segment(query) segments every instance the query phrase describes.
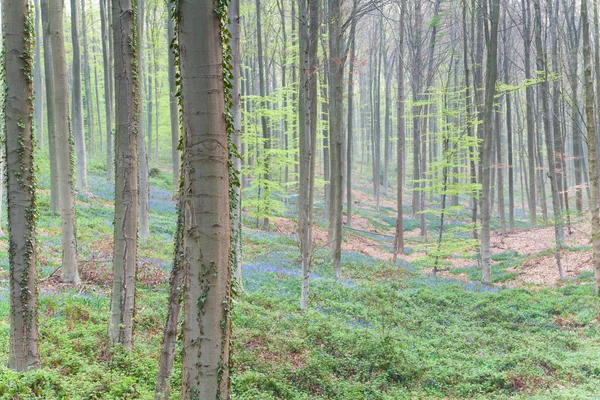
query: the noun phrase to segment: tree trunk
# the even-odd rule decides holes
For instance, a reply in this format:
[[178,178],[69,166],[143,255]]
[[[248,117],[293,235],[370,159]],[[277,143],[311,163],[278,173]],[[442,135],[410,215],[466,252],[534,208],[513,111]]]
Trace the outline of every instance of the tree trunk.
[[[513,140],[512,117],[512,111],[511,92],[505,93],[506,117],[507,146],[508,150],[508,178],[509,200],[509,230],[512,234],[514,230],[514,176],[513,153]],[[509,33],[507,29],[506,14],[505,14],[503,26],[504,34],[503,38],[504,54],[503,63],[505,84],[510,85],[510,71],[509,60],[510,56]]]
[[33,83],[31,79],[33,68],[32,46],[34,42],[34,28],[31,24],[28,14],[32,4],[27,0],[6,0],[2,1],[4,68],[5,77],[4,92],[4,99],[11,99],[11,106],[5,108],[4,120],[6,173],[5,177],[7,188],[9,237],[10,303],[10,331],[8,367],[17,371],[26,371],[40,366],[39,338],[37,325],[36,250],[35,227],[36,213],[34,164],[33,107]]
[[113,98],[111,74],[110,63],[110,55],[109,30],[107,5],[110,0],[99,0],[100,4],[100,13],[101,25],[103,62],[104,78],[104,85],[105,97],[104,101],[105,105],[106,127],[107,159],[107,176],[109,180],[112,180],[114,175],[113,154],[113,142],[112,138],[113,116]]
[[63,5],[62,0],[50,0],[48,11],[53,70],[54,90],[55,123],[56,135],[56,140],[55,144],[59,199],[59,205],[61,217],[62,261],[61,273],[64,281],[77,284],[79,280],[77,265],[77,247],[75,233],[75,219],[73,179],[71,164],[72,158],[72,138],[69,127],[68,79],[63,24]]
[[[527,126],[528,158],[529,186],[529,209],[530,227],[536,227],[536,180],[535,176],[536,172],[535,157],[535,135],[533,105],[534,104],[533,95],[533,87],[529,84],[526,88],[526,118]],[[530,54],[530,26],[529,21],[530,17],[529,4],[529,0],[522,0],[523,27],[524,53],[524,57],[525,79],[531,79]]]
[[350,59],[348,75],[348,93],[347,126],[347,142],[346,187],[346,195],[347,211],[346,226],[351,227],[352,215],[352,177],[353,155],[353,135],[354,127],[353,123],[354,107],[354,76],[356,52],[355,34],[356,30],[356,18],[353,17],[350,34],[351,45],[350,54]]
[[174,25],[172,16],[173,12],[173,2],[169,2],[167,17],[168,39],[169,43],[168,60],[169,97],[170,115],[171,145],[172,172],[173,176],[173,184],[174,188],[178,188],[180,163],[180,154],[179,150],[180,134],[179,119],[177,99],[175,95],[177,90],[176,88],[174,48],[172,47],[174,38]]
[[[307,309],[309,300],[310,267],[312,254],[312,229],[314,185],[314,154],[313,150],[316,145],[316,131],[312,130],[312,117],[316,115],[317,99],[313,97],[312,82],[318,78],[312,72],[311,64],[317,60],[310,57],[317,52],[310,49],[314,43],[310,34],[318,30],[312,23],[318,24],[318,12],[315,19],[309,18],[308,0],[298,0],[298,11],[299,17],[298,30],[300,61],[300,87],[298,100],[299,114],[299,186],[298,201],[299,223],[298,229],[299,233],[302,264],[302,281],[300,305],[301,309]],[[318,0],[310,6],[318,7]]]
[[598,204],[598,167],[596,159],[597,153],[597,137],[595,132],[594,117],[594,94],[591,59],[590,32],[590,26],[588,18],[587,0],[581,0],[581,16],[583,23],[583,48],[584,68],[585,98],[588,146],[589,172],[589,177],[591,189],[591,204],[590,204],[593,251],[592,261],[594,269],[594,292],[596,296],[600,293],[600,212]]
[[[137,77],[140,88],[140,99],[138,107],[139,113],[138,124],[139,128],[138,137],[138,148],[139,194],[139,218],[138,237],[143,243],[150,238],[149,221],[149,191],[148,158],[146,151],[145,131],[144,120],[144,109],[141,92],[141,88],[144,81],[145,71],[145,66],[142,55],[142,50],[144,46],[145,0],[137,0],[138,13],[137,14],[137,36],[138,40],[137,45],[137,63],[138,73]],[[149,125],[148,130],[151,131],[151,119],[152,109],[149,107],[148,114]],[[148,91],[151,93],[150,86]]]
[[70,0],[71,6],[71,31],[73,50],[73,59],[72,74],[73,78],[72,91],[72,119],[71,123],[72,133],[74,139],[76,156],[76,190],[84,192],[87,190],[87,169],[86,148],[84,126],[83,110],[82,89],[81,78],[82,74],[81,67],[81,55],[79,39],[79,7],[78,0]]
[[490,0],[490,18],[491,16],[489,37],[487,43],[486,78],[484,118],[484,136],[482,156],[482,243],[481,251],[482,267],[482,281],[485,283],[492,283],[492,278],[490,260],[490,172],[491,151],[493,136],[493,107],[495,100],[495,88],[497,77],[497,43],[499,16],[499,0]]
[[178,202],[178,214],[177,227],[174,245],[174,256],[173,267],[170,276],[170,291],[168,303],[167,316],[163,336],[157,380],[155,388],[155,400],[168,400],[170,396],[170,388],[169,381],[171,377],[177,339],[178,323],[181,308],[183,277],[183,242],[184,212],[182,208],[183,202],[183,192],[180,190]]
[[403,216],[403,182],[404,162],[403,158],[404,138],[405,134],[404,129],[404,116],[405,112],[404,105],[405,98],[404,93],[405,79],[404,56],[404,21],[406,10],[406,4],[402,3],[401,8],[399,34],[399,43],[397,60],[398,66],[398,91],[397,106],[398,110],[397,115],[398,122],[397,133],[397,161],[398,165],[397,178],[397,211],[396,230],[394,252],[394,264],[398,254],[404,254]]
[[138,207],[138,152],[139,86],[137,66],[137,33],[135,27],[137,10],[133,7],[132,0],[112,0],[114,52],[115,72],[116,127],[115,138],[115,209],[113,279],[110,316],[109,336],[113,344],[118,344],[130,349],[133,344],[133,319],[135,311],[135,291]]
[[42,60],[41,55],[41,51],[42,41],[38,39],[42,37],[42,28],[40,25],[40,0],[35,0],[35,35],[37,39],[36,41],[34,59],[34,82],[35,98],[34,121],[35,128],[37,132],[37,141],[40,148],[44,148],[43,131],[43,103],[44,91],[42,75],[42,68],[41,64]]
[[54,212],[59,212],[59,197],[56,147],[55,106],[54,81],[54,71],[52,63],[52,51],[50,41],[51,32],[50,29],[48,11],[48,0],[41,0],[42,22],[44,34],[43,36],[44,58],[45,85],[47,112],[48,141],[50,164],[51,196],[50,209]]
[[94,114],[92,100],[90,64],[89,57],[87,35],[87,23],[85,9],[86,0],[81,0],[82,37],[83,45],[83,65],[84,81],[87,117],[87,122],[89,138],[89,151],[93,154],[95,150],[96,142],[95,144]]
[[183,137],[184,153],[184,231],[183,264],[185,285],[183,294],[184,302],[182,383],[182,399],[202,399],[229,398],[230,370],[230,341],[231,271],[229,263],[230,251],[230,214],[227,129],[224,117],[225,110],[223,66],[220,18],[213,0],[187,1],[179,0],[177,4],[178,16],[179,60],[181,79]]
[[[238,152],[238,154],[241,150],[241,120],[242,116],[241,101],[241,50],[240,27],[240,0],[230,0],[228,9],[230,22],[229,27],[229,31],[231,35],[231,61],[233,81],[231,90],[232,100],[231,112],[233,117],[233,126],[234,130],[233,141]],[[242,225],[241,202],[241,189],[238,183],[234,187],[235,194],[237,201],[233,210],[232,220],[234,225],[232,227],[233,265],[234,277],[240,290],[242,287]],[[233,166],[236,171],[241,171],[242,160],[239,155],[233,158]]]
[[256,0],[257,32],[257,53],[259,68],[259,92],[261,99],[261,107],[263,111],[261,114],[261,123],[263,139],[263,174],[262,178],[264,182],[262,186],[264,214],[263,226],[267,231],[269,228],[269,216],[271,211],[270,202],[270,191],[269,187],[266,183],[270,181],[271,177],[270,164],[270,155],[271,141],[267,118],[264,112],[267,110],[265,72],[264,66],[262,34],[261,11],[260,0]]
[[564,279],[564,274],[561,261],[561,249],[564,244],[564,239],[563,222],[561,213],[559,189],[555,163],[555,151],[551,129],[548,100],[549,92],[548,73],[546,67],[545,59],[546,55],[542,46],[542,25],[540,6],[539,0],[533,0],[534,4],[535,22],[536,65],[538,70],[545,75],[540,87],[542,104],[542,114],[544,129],[548,163],[548,176],[550,180],[554,218],[554,223],[556,246],[555,256],[557,264],[560,280]]

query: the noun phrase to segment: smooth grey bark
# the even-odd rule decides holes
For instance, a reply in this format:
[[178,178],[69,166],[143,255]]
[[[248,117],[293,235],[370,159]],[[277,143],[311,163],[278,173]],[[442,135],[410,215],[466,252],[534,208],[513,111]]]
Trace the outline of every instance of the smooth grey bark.
[[229,399],[231,322],[230,318],[231,296],[230,240],[230,209],[227,131],[224,115],[225,111],[224,84],[220,19],[213,0],[178,0],[177,4],[178,18],[179,59],[181,83],[184,162],[184,232],[183,265],[185,285],[183,295],[184,319],[183,326],[182,399]]
[[183,277],[183,243],[184,213],[182,209],[183,201],[183,194],[180,190],[177,208],[178,217],[176,233],[174,243],[174,258],[173,265],[170,276],[170,291],[168,301],[167,316],[164,330],[160,356],[157,380],[155,388],[155,400],[168,400],[170,396],[170,381],[175,355],[175,351],[177,339],[178,325],[181,309]]
[[[534,116],[533,107],[534,103],[533,96],[533,87],[529,84],[526,88],[526,113],[527,135],[528,169],[529,180],[528,184],[529,194],[529,211],[530,227],[536,227],[536,180],[535,173],[536,169],[534,153],[535,153],[535,137]],[[529,18],[530,20],[529,0],[522,0],[521,5],[522,5],[523,25],[524,57],[525,79],[531,79],[530,54],[530,41],[531,39]]]
[[298,0],[298,39],[300,60],[299,70],[300,82],[298,99],[299,125],[299,182],[298,205],[298,231],[300,239],[300,247],[302,267],[302,276],[300,308],[304,309],[308,308],[310,271],[312,252],[312,220],[313,214],[311,205],[313,195],[312,176],[312,170],[311,166],[314,162],[313,143],[316,139],[316,132],[311,132],[311,125],[312,109],[317,106],[316,99],[311,98],[311,80],[317,78],[311,72],[310,44],[311,44],[309,27],[310,21],[309,17],[308,0]]
[[59,200],[58,177],[57,173],[56,140],[55,116],[54,87],[54,69],[52,63],[52,52],[50,40],[50,29],[48,11],[48,0],[41,0],[40,4],[41,8],[42,22],[44,35],[43,36],[44,58],[45,86],[47,113],[48,146],[49,150],[50,166],[51,195],[50,208],[53,212],[59,212]]
[[69,123],[69,111],[68,78],[63,23],[63,0],[50,0],[48,10],[50,38],[52,55],[54,89],[55,129],[55,145],[60,214],[61,220],[62,262],[61,270],[62,280],[76,284],[80,282],[77,265],[77,248],[75,228],[76,224],[75,218],[72,161],[72,138]]
[[422,57],[421,53],[422,47],[422,25],[423,21],[421,0],[415,0],[414,10],[415,16],[412,49],[413,55],[411,81],[412,87],[413,113],[413,175],[412,205],[411,210],[411,218],[416,218],[419,211],[421,202],[420,199],[423,194],[421,190],[421,185],[419,181],[421,179],[420,170],[420,160],[421,138],[420,123],[419,119],[420,109],[418,105],[422,88],[422,77],[421,68],[423,67],[421,61]]
[[112,130],[113,128],[113,89],[110,64],[110,55],[112,48],[109,38],[110,25],[108,22],[108,15],[107,5],[110,0],[99,0],[100,6],[101,35],[104,77],[104,96],[106,124],[107,176],[110,181],[114,178],[113,137]]
[[[229,2],[228,13],[230,21],[229,28],[231,39],[230,43],[232,60],[231,61],[233,82],[231,90],[232,104],[231,112],[233,117],[233,122],[234,134],[232,138],[239,156],[233,157],[233,168],[241,174],[242,161],[239,155],[241,149],[242,117],[241,94],[241,47],[240,0],[232,0]],[[240,185],[235,185],[234,190],[237,201],[233,210],[232,221],[234,225],[232,228],[232,242],[234,259],[233,264],[234,277],[240,290],[242,287],[242,225],[241,202],[241,189]]]
[[72,135],[74,140],[76,157],[76,189],[79,191],[87,191],[87,165],[83,110],[82,87],[82,79],[81,56],[79,33],[79,7],[78,0],[70,0],[71,12],[71,32],[73,51],[72,76],[72,99],[71,123]]
[[174,25],[172,15],[174,7],[173,2],[169,2],[168,6],[167,21],[168,43],[169,41],[168,62],[169,96],[170,125],[171,135],[171,155],[172,163],[173,187],[178,188],[179,184],[180,154],[179,149],[180,133],[178,107],[176,95],[175,66],[175,61],[173,44],[174,36]]
[[[34,63],[34,88],[35,94],[34,121],[35,130],[37,134],[36,136],[39,148],[44,148],[43,129],[43,103],[44,91],[42,75],[42,58],[41,54],[42,40],[37,39],[35,44]],[[35,0],[35,32],[36,38],[42,38],[42,28],[40,25],[41,11],[40,4],[40,0]]]
[[554,225],[556,245],[555,257],[560,279],[564,279],[564,275],[560,253],[565,241],[564,237],[563,222],[560,205],[559,182],[556,172],[556,158],[553,140],[549,106],[548,102],[549,92],[548,73],[545,60],[546,56],[542,43],[542,21],[539,0],[533,0],[534,4],[536,59],[537,70],[544,74],[544,78],[541,83],[540,88],[542,115],[546,148],[547,152],[548,174],[550,181],[554,219]]
[[582,138],[579,97],[579,58],[580,38],[581,34],[580,29],[580,25],[575,17],[575,6],[567,7],[567,1],[563,0],[563,7],[566,21],[568,50],[568,80],[570,85],[572,98],[571,105],[571,116],[572,138],[575,190],[575,202],[576,208],[579,212],[583,212],[583,185],[585,181],[583,164],[584,160]]
[[87,37],[87,23],[85,10],[86,0],[81,0],[81,21],[82,19],[81,27],[83,50],[83,71],[85,94],[85,102],[87,117],[87,126],[89,138],[89,151],[93,154],[96,145],[95,138],[94,115],[91,86],[90,61]]
[[481,198],[482,208],[481,212],[482,216],[482,242],[481,249],[482,271],[482,281],[485,283],[492,283],[492,277],[490,261],[490,170],[491,154],[493,135],[493,107],[495,99],[495,89],[497,77],[497,44],[499,17],[499,0],[490,0],[490,17],[489,34],[487,42],[485,102],[484,109],[484,134],[482,148],[482,191]]
[[[514,221],[515,217],[514,208],[514,175],[513,152],[513,136],[512,113],[512,94],[508,91],[505,95],[506,119],[507,144],[508,160],[508,178],[509,200],[509,230],[512,234],[514,230]],[[510,85],[510,66],[509,61],[510,55],[509,32],[507,29],[506,18],[506,14],[503,23],[503,43],[504,51],[503,66],[504,80],[507,85]]]
[[590,35],[590,26],[588,17],[587,0],[581,0],[581,16],[583,23],[583,47],[584,69],[585,97],[585,111],[587,127],[589,170],[589,177],[591,189],[591,202],[590,206],[591,220],[591,231],[593,247],[592,263],[594,270],[594,292],[597,297],[600,291],[600,213],[598,199],[598,167],[596,159],[597,151],[597,138],[594,123],[594,90],[592,74]]
[[353,16],[350,33],[351,48],[350,49],[350,59],[348,73],[348,95],[347,118],[347,143],[346,182],[346,200],[347,208],[346,212],[347,216],[346,221],[346,227],[352,227],[352,174],[354,141],[354,93],[356,53],[356,42],[355,38],[356,30],[356,16]]
[[[328,22],[329,32],[329,56],[331,60],[328,64],[329,77],[328,82],[329,126],[331,149],[330,147],[331,160],[330,183],[330,207],[329,230],[332,234],[331,238],[333,254],[333,268],[336,278],[341,279],[341,251],[342,229],[343,194],[343,151],[342,147],[343,141],[343,73],[346,56],[343,47],[343,38],[341,4],[341,0],[329,0],[329,18]],[[353,14],[357,8],[355,0]]]
[[11,107],[5,107],[4,120],[6,173],[5,180],[7,187],[9,239],[10,301],[10,329],[8,367],[18,372],[40,367],[39,336],[37,322],[36,255],[35,223],[36,205],[35,196],[33,114],[33,83],[31,79],[33,68],[33,57],[31,47],[35,39],[29,21],[27,13],[32,5],[28,0],[3,0],[2,5],[3,27],[4,72],[6,77],[4,87],[4,99],[10,102]]
[[257,21],[256,20],[257,31],[257,54],[259,70],[259,94],[261,98],[261,107],[263,111],[260,118],[262,131],[263,143],[263,171],[262,178],[264,182],[262,189],[264,204],[263,202],[265,216],[263,222],[263,226],[267,231],[269,228],[270,200],[270,191],[267,183],[271,178],[270,154],[271,144],[271,135],[266,116],[264,112],[267,110],[266,95],[267,90],[265,81],[266,79],[263,55],[263,42],[261,16],[261,4],[260,0],[255,0]]
[[114,73],[116,110],[115,153],[115,205],[113,279],[110,311],[109,336],[112,343],[121,345],[126,348],[133,348],[133,319],[135,310],[135,282],[137,262],[138,206],[138,167],[139,103],[139,82],[136,77],[138,72],[136,67],[137,47],[137,33],[135,28],[136,12],[131,0],[112,0],[114,53],[113,57],[115,64]]
[[[139,129],[138,134],[138,168],[139,176],[138,180],[139,186],[139,215],[138,236],[141,242],[145,242],[150,238],[149,221],[149,194],[148,157],[146,151],[144,116],[144,108],[141,93],[141,86],[144,81],[145,71],[145,65],[142,55],[142,51],[144,45],[145,0],[136,0],[138,9],[137,16],[137,63],[138,73],[137,77],[140,87],[140,99],[138,107],[139,112],[138,125]],[[148,113],[150,122],[150,116],[153,110],[149,108]],[[151,124],[147,129],[151,131]]]
[[404,89],[405,85],[404,48],[404,30],[406,7],[405,3],[401,2],[400,22],[399,31],[399,42],[397,59],[398,67],[398,84],[397,107],[397,161],[398,165],[397,178],[397,210],[396,231],[394,245],[394,264],[398,254],[404,254],[403,214],[403,185],[404,163],[403,155],[404,149],[405,131],[404,123],[405,107],[404,103],[405,99]]
[[[470,73],[468,51],[467,16],[467,5],[465,0],[462,9],[463,46],[463,65],[465,80],[465,100],[466,122],[467,135],[474,138],[475,134],[473,127],[473,121],[474,117],[472,108],[471,91]],[[471,222],[473,226],[473,235],[474,239],[477,239],[478,228],[477,230],[478,198],[478,192],[475,188],[472,192],[471,203],[472,213]],[[477,171],[475,157],[475,146],[470,146],[469,151],[472,155],[470,158],[470,183],[475,187],[477,183]]]

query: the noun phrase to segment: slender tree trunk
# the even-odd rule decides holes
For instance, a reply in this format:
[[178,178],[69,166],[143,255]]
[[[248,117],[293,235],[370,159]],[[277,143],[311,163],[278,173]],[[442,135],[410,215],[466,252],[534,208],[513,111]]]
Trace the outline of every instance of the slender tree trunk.
[[[138,9],[137,16],[137,65],[138,73],[137,77],[140,88],[140,99],[138,107],[139,112],[138,125],[139,129],[138,134],[138,142],[139,202],[139,217],[138,236],[142,243],[146,241],[150,238],[149,222],[149,192],[148,157],[146,151],[144,116],[144,108],[142,98],[142,92],[141,88],[144,81],[145,71],[146,67],[142,55],[142,50],[144,47],[145,0],[136,0],[136,4]],[[149,102],[148,118],[149,122],[148,131],[151,131],[151,118],[152,110]],[[150,85],[148,90],[151,92]],[[150,137],[147,141],[151,142]]]
[[[233,116],[234,134],[232,139],[238,152],[241,151],[242,113],[241,102],[241,53],[240,24],[240,0],[231,0],[229,3],[229,18],[230,20],[229,31],[231,35],[231,41],[232,61],[231,59],[233,81],[231,90],[232,100],[232,107],[231,112]],[[241,189],[238,183],[234,188],[237,201],[233,210],[232,220],[234,224],[232,228],[233,264],[234,277],[239,288],[242,289],[242,234]],[[241,171],[241,167],[242,161],[240,155],[233,158],[233,166],[236,171]]]
[[[506,117],[507,146],[508,150],[508,178],[509,200],[509,230],[512,234],[514,230],[514,175],[513,152],[513,140],[512,117],[512,109],[511,92],[505,93]],[[506,17],[506,13],[505,15],[503,25],[504,34],[503,39],[504,53],[503,64],[505,84],[510,85],[510,69],[509,60],[510,56],[509,31],[507,30]]]
[[498,212],[500,219],[501,229],[502,235],[506,234],[506,218],[504,196],[504,177],[503,170],[504,166],[502,154],[502,145],[501,147],[502,140],[501,119],[498,109],[495,116],[496,130],[495,128],[496,151],[497,181],[498,203]]
[[[44,91],[42,75],[42,62],[41,53],[42,41],[38,39],[36,41],[34,59],[34,82],[35,98],[34,121],[35,128],[37,132],[37,141],[40,148],[44,148],[43,131],[43,103]],[[39,12],[40,8],[40,0],[35,0],[35,34],[36,38],[42,38],[42,28],[40,25],[40,21],[41,13]]]
[[39,338],[37,325],[36,250],[35,227],[36,217],[33,120],[33,83],[31,79],[33,68],[32,46],[35,40],[33,27],[28,16],[29,10],[33,5],[27,0],[4,0],[2,4],[4,65],[5,80],[4,89],[4,99],[11,99],[11,106],[5,108],[4,119],[6,175],[5,180],[7,187],[9,237],[10,303],[10,331],[8,367],[17,371],[26,371],[40,366]]
[[110,0],[100,0],[100,12],[101,24],[104,79],[106,127],[107,159],[107,175],[109,180],[112,180],[114,175],[113,160],[113,142],[112,138],[113,116],[113,100],[112,83],[110,63],[110,53],[111,49],[109,37],[109,32],[110,26],[108,23],[108,15],[107,5]]
[[72,133],[75,142],[76,162],[76,189],[79,191],[87,191],[87,166],[83,111],[82,88],[81,79],[82,75],[81,64],[81,55],[79,39],[79,7],[78,0],[70,0],[71,6],[71,31],[73,50],[73,62],[72,71],[73,75],[72,96],[72,119],[71,123]]
[[598,167],[596,159],[597,151],[597,137],[595,132],[594,119],[594,91],[592,73],[590,35],[590,26],[588,17],[587,0],[581,0],[581,16],[583,23],[583,47],[584,69],[585,95],[585,103],[587,130],[588,146],[589,172],[589,177],[591,189],[591,202],[590,206],[593,250],[593,254],[592,261],[594,269],[594,292],[597,296],[600,291],[600,212],[598,204]]
[[481,251],[482,267],[482,279],[484,283],[492,283],[492,278],[490,260],[490,172],[491,151],[493,136],[493,108],[497,75],[497,43],[499,16],[499,0],[490,0],[490,30],[487,45],[486,78],[484,120],[484,136],[482,156],[482,243]]
[[263,226],[267,231],[269,228],[269,216],[271,211],[270,200],[270,192],[269,187],[265,184],[271,180],[270,161],[271,135],[269,130],[267,118],[264,112],[267,108],[266,96],[265,67],[264,69],[263,48],[262,28],[261,17],[261,0],[256,0],[257,30],[257,53],[259,69],[259,91],[261,99],[261,105],[263,112],[261,115],[261,123],[263,139],[263,174],[262,178],[264,182],[262,189],[264,199],[263,204],[265,218],[264,216]]
[[[462,16],[463,38],[463,57],[465,81],[466,126],[467,133],[470,137],[474,137],[473,122],[472,120],[474,117],[472,109],[470,74],[468,54],[467,13],[467,6],[466,1],[463,3]],[[477,239],[477,220],[478,198],[478,191],[474,188],[471,199],[472,216],[471,220],[473,227],[473,233],[474,239]],[[469,150],[470,154],[470,182],[475,188],[477,183],[477,174],[475,158],[475,146],[470,146]]]
[[94,114],[92,100],[90,64],[90,59],[88,50],[87,31],[87,23],[85,9],[86,0],[81,0],[82,37],[83,47],[83,70],[85,93],[88,133],[89,137],[89,151],[93,154],[95,150],[96,142],[95,144]]
[[347,146],[346,193],[347,213],[346,226],[351,227],[352,225],[352,180],[353,152],[354,140],[353,135],[354,127],[353,123],[354,107],[354,77],[356,53],[355,33],[356,31],[356,18],[353,17],[350,34],[351,45],[350,54],[350,59],[348,75],[348,93],[347,126]]
[[[184,230],[183,265],[185,286],[183,293],[184,305],[182,378],[182,396],[183,400],[229,398],[230,370],[230,324],[231,288],[230,247],[230,212],[227,129],[224,117],[225,108],[220,20],[213,0],[188,1],[181,0],[177,2],[178,16],[179,60],[181,81],[184,158],[183,168],[185,221]],[[189,20],[185,16],[195,16]]]
[[[529,190],[529,211],[530,225],[532,228],[536,227],[536,180],[535,176],[536,172],[535,157],[535,135],[533,105],[534,103],[533,96],[533,87],[530,85],[526,87],[526,113],[527,131],[528,153]],[[523,30],[524,50],[524,59],[525,75],[526,79],[531,79],[530,54],[530,26],[529,22],[530,18],[529,3],[530,0],[522,0]]]
[[178,188],[180,161],[180,154],[178,150],[180,138],[179,121],[177,99],[175,95],[177,90],[176,87],[174,50],[172,46],[174,38],[174,25],[172,17],[173,11],[173,3],[169,2],[168,8],[167,23],[169,47],[168,56],[168,68],[169,90],[170,119],[171,141],[171,151],[173,178],[173,186]]
[[564,244],[564,239],[563,222],[561,213],[559,189],[555,163],[555,149],[551,129],[548,100],[549,91],[548,74],[546,67],[545,59],[546,55],[542,46],[542,25],[540,6],[540,0],[533,0],[534,4],[535,22],[536,65],[538,71],[544,72],[544,79],[541,83],[542,114],[545,136],[545,140],[549,170],[548,175],[550,180],[554,218],[555,238],[557,247],[556,248],[555,254],[560,280],[564,279],[564,274],[561,261],[561,249]]
[[56,164],[58,175],[59,206],[61,215],[62,263],[61,271],[63,281],[77,284],[79,280],[77,265],[77,246],[75,234],[75,212],[74,205],[73,172],[71,166],[72,156],[72,138],[69,127],[69,106],[67,65],[64,41],[63,16],[63,4],[61,0],[50,0],[48,9],[50,36],[52,56],[54,88],[55,118],[56,139],[55,146],[57,160]]
[[397,211],[396,230],[394,252],[394,264],[398,254],[404,254],[403,216],[403,182],[404,162],[403,158],[405,133],[404,123],[405,107],[404,103],[405,99],[404,90],[405,85],[404,50],[404,22],[406,10],[406,6],[403,1],[401,7],[399,33],[400,34],[397,60],[398,66],[398,87],[397,110],[398,127],[397,128],[397,161],[398,165],[397,180]]
[[45,85],[47,112],[48,141],[50,164],[51,192],[51,198],[50,209],[54,212],[59,212],[59,198],[56,144],[55,108],[54,79],[54,69],[52,63],[52,50],[50,40],[51,35],[48,12],[48,0],[41,0],[42,22],[44,34],[43,36],[44,58]]
[[155,390],[155,400],[168,400],[170,393],[170,382],[175,355],[175,351],[177,339],[178,323],[180,315],[182,295],[183,275],[183,242],[184,214],[182,209],[183,203],[183,194],[180,190],[178,202],[178,214],[177,227],[174,245],[174,257],[173,266],[170,276],[170,291],[168,303],[167,316],[163,336],[157,380]]
[[135,27],[137,10],[133,7],[132,0],[112,0],[114,49],[116,110],[115,155],[115,206],[113,280],[111,300],[109,336],[113,344],[119,344],[127,348],[133,347],[133,321],[135,310],[135,295],[138,206],[138,152],[139,86],[137,66],[137,33]]
[[313,110],[317,105],[316,99],[312,97],[311,86],[311,81],[316,79],[316,75],[311,73],[311,44],[309,12],[307,0],[298,0],[299,27],[300,78],[299,103],[298,101],[299,113],[299,192],[298,201],[300,246],[302,262],[302,281],[300,305],[301,309],[307,309],[309,300],[309,290],[310,268],[312,253],[312,206],[313,188],[311,184],[313,171],[311,167],[314,163],[313,142],[316,138],[316,134],[311,131],[311,119],[313,115]]

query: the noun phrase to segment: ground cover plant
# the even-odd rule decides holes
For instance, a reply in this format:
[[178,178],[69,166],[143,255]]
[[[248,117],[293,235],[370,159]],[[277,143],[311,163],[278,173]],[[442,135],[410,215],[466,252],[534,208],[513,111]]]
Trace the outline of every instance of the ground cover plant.
[[[244,229],[243,288],[236,298],[233,310],[233,360],[232,399],[326,399],[495,398],[593,398],[600,388],[600,300],[592,295],[591,274],[586,271],[557,287],[535,286],[509,287],[518,274],[509,270],[527,257],[513,250],[493,255],[496,286],[480,284],[475,256],[462,258],[473,266],[451,268],[447,274],[433,275],[426,264],[410,261],[410,255],[392,263],[389,238],[359,229],[347,232],[345,243],[350,247],[355,240],[369,240],[379,245],[383,259],[358,251],[344,251],[341,263],[344,278],[335,280],[328,249],[317,247],[314,255],[309,308],[305,312],[298,309],[301,275],[296,236],[282,229],[260,230],[251,221]],[[77,198],[81,233],[78,245],[82,262],[82,286],[63,284],[54,272],[59,264],[59,249],[47,192],[42,183],[39,196],[40,297],[39,313],[42,368],[29,374],[17,373],[6,368],[7,352],[0,352],[0,399],[152,399],[166,310],[176,208],[167,188],[151,190],[151,238],[138,250],[139,268],[134,340],[136,345],[131,352],[110,345],[107,333],[111,272],[111,185],[98,175],[90,174],[90,194]],[[0,348],[8,348],[8,318],[7,265],[3,262],[0,298]],[[366,203],[359,215],[382,234],[388,227],[394,209],[384,209],[378,214]],[[175,386],[181,379],[181,347],[178,348],[172,380]],[[0,258],[6,259],[7,238],[0,239]],[[420,238],[409,239],[408,246],[418,246]],[[172,390],[171,399],[181,398],[178,390]]]

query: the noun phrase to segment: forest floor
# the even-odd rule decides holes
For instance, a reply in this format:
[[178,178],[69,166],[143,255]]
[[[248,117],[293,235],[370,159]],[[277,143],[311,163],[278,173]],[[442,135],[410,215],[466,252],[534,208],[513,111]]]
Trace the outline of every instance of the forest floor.
[[[369,183],[364,179],[356,179],[352,229],[344,228],[341,281],[334,278],[327,243],[327,225],[321,198],[316,198],[315,239],[309,311],[299,311],[300,266],[292,203],[275,219],[269,231],[258,229],[246,214],[243,244],[243,288],[233,304],[233,399],[522,399],[593,399],[600,393],[600,300],[592,295],[592,275],[589,269],[589,228],[583,220],[573,224],[574,229],[562,254],[568,279],[557,282],[553,251],[553,228],[526,229],[524,218],[518,218],[516,232],[505,235],[494,232],[492,252],[494,284],[483,286],[473,249],[458,252],[456,243],[443,258],[443,268],[435,277],[431,272],[431,247],[419,236],[418,223],[405,207],[406,254],[392,263],[395,202],[392,197],[383,197],[378,210],[373,204]],[[60,282],[60,225],[57,215],[49,211],[48,176],[39,178],[38,258],[40,270],[39,317],[42,369],[21,375],[4,368],[9,354],[0,350],[0,399],[152,399],[164,321],[176,217],[167,172],[151,179],[151,239],[140,245],[135,340],[132,353],[109,347],[107,331],[112,254],[113,186],[96,172],[89,179],[91,195],[77,197],[78,241],[82,284],[76,287]],[[0,349],[8,349],[9,327],[7,237],[0,238]],[[470,243],[461,228],[469,222],[466,212],[448,216],[449,239]],[[180,398],[181,363],[179,350],[174,367],[172,399]],[[437,214],[427,215],[430,242],[437,237]]]

